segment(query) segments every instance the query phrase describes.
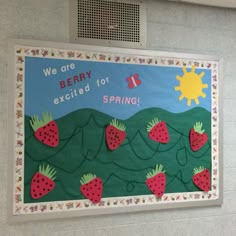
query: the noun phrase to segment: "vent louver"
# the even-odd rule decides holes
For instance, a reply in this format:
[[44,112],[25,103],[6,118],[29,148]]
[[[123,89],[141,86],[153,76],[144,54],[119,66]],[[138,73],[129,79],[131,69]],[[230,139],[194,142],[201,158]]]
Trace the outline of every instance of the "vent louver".
[[71,0],[71,12],[70,33],[72,42],[106,46],[115,46],[135,48],[145,47],[145,41],[146,17],[144,3],[137,1],[129,1],[101,0]]

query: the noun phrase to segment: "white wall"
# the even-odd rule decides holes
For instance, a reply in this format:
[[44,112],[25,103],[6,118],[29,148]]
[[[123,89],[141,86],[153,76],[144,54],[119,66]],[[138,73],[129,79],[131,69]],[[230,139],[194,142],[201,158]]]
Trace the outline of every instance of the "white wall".
[[224,204],[220,207],[189,209],[183,209],[163,211],[102,216],[71,219],[32,223],[10,224],[6,222],[6,210],[7,197],[5,193],[7,186],[7,162],[10,157],[7,153],[7,60],[6,40],[10,38],[19,38],[56,41],[66,42],[68,38],[68,4],[66,0],[0,0],[0,121],[0,188],[0,236],[34,236],[39,235],[48,236],[97,235],[112,235],[116,236],[121,235],[159,235],[166,236],[170,235],[199,236],[203,235],[226,236],[236,235],[236,104],[236,10],[212,8],[153,0],[147,1],[148,19],[148,48],[160,50],[220,55],[224,60],[223,76],[224,94],[223,101],[224,122],[223,126],[224,130],[224,152],[222,158],[224,158]]

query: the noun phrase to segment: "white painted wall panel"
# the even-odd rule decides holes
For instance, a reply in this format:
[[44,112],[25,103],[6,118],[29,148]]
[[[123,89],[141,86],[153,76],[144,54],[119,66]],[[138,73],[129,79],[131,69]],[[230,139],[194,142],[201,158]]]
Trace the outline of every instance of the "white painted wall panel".
[[223,140],[224,154],[219,158],[224,158],[224,204],[220,207],[198,208],[183,209],[137,213],[133,213],[94,217],[77,218],[62,220],[10,224],[6,223],[7,199],[6,191],[7,183],[7,162],[9,157],[7,153],[7,77],[7,38],[19,38],[67,42],[68,38],[68,2],[64,0],[7,0],[0,0],[0,185],[1,189],[0,200],[0,236],[74,236],[112,235],[117,236],[145,235],[154,236],[158,235],[167,236],[171,235],[180,236],[200,236],[204,235],[225,236],[236,235],[236,113],[236,14],[236,10],[215,8],[192,5],[173,3],[165,1],[147,0],[148,22],[147,45],[149,49],[217,55],[224,59],[224,64],[222,77],[224,89],[223,105],[224,119],[224,135]]

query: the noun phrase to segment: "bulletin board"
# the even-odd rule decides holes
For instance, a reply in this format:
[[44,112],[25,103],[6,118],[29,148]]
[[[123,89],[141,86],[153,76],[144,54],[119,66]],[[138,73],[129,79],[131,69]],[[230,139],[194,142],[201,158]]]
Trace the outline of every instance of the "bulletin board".
[[9,77],[10,87],[10,111],[9,118],[14,120],[10,125],[10,143],[9,154],[11,174],[10,193],[11,198],[10,208],[11,214],[17,218],[24,217],[57,217],[89,215],[193,206],[203,206],[220,204],[222,199],[221,195],[222,175],[220,96],[219,60],[209,56],[151,51],[101,47],[33,41],[18,40],[10,43]]

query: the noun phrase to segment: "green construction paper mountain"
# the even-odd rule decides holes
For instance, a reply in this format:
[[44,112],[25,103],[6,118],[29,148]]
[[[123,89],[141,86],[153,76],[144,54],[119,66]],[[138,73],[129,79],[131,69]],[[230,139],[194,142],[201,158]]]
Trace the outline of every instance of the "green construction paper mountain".
[[[114,117],[105,114],[92,109],[84,109],[73,112],[57,120],[56,121],[59,131],[59,145],[55,148],[49,147],[39,142],[34,136],[34,132],[29,123],[30,117],[25,116],[25,150],[24,173],[24,203],[85,199],[80,190],[80,179],[84,174],[91,173],[102,179],[103,183],[103,198],[110,197],[143,195],[152,194],[145,184],[146,178],[146,174],[158,164],[162,164],[166,172],[166,186],[165,193],[174,193],[200,191],[192,182],[193,168],[203,166],[211,171],[211,113],[202,108],[195,108],[186,112],[180,113],[173,113],[157,108],[150,108],[141,111],[126,120],[118,120],[126,126],[126,138],[119,148],[113,151],[109,150],[106,143],[105,132],[106,127]],[[48,164],[56,170],[55,188],[48,194],[40,199],[35,200],[30,197],[30,185],[32,177],[38,171],[39,165],[44,164]],[[162,144],[155,142],[148,137],[147,124],[155,117],[166,123],[170,137],[170,141],[166,144]],[[203,126],[208,136],[208,141],[198,152],[193,152],[190,147],[189,140],[189,133],[194,124],[199,121],[203,122]]]

